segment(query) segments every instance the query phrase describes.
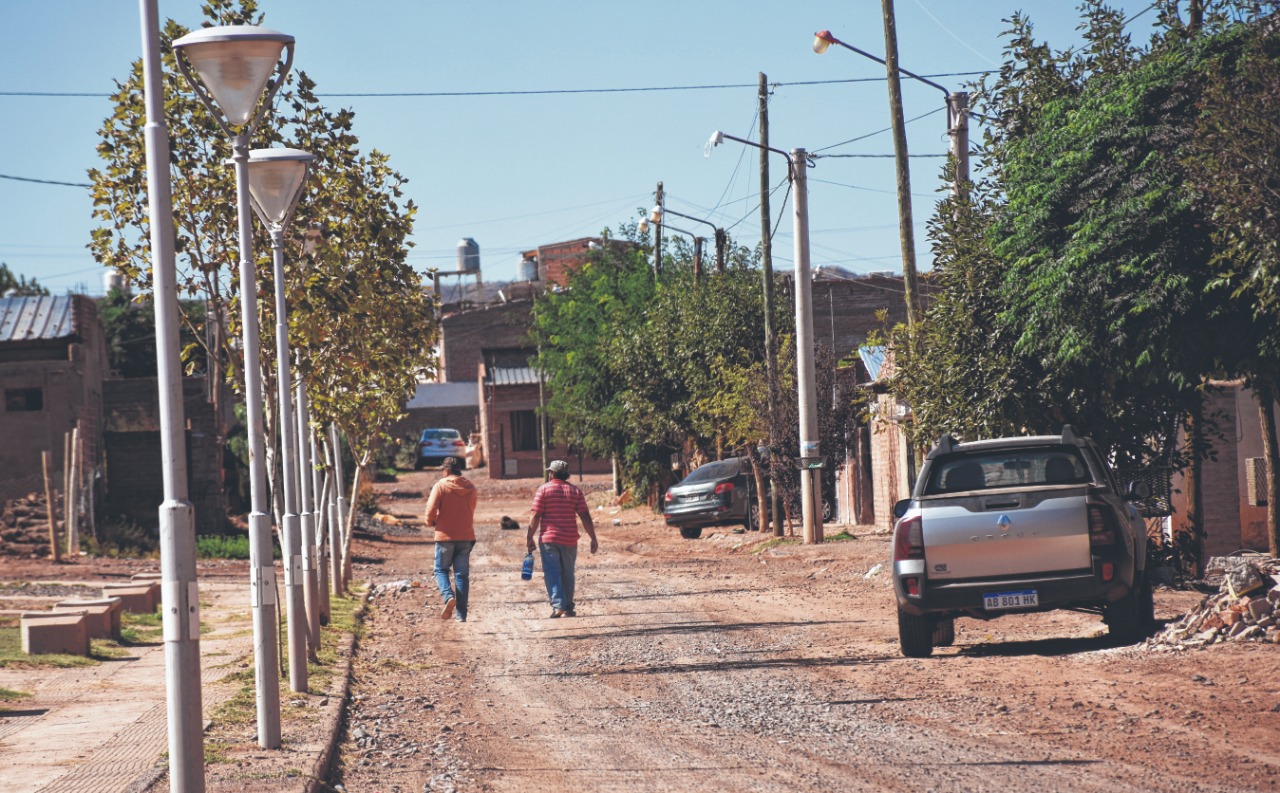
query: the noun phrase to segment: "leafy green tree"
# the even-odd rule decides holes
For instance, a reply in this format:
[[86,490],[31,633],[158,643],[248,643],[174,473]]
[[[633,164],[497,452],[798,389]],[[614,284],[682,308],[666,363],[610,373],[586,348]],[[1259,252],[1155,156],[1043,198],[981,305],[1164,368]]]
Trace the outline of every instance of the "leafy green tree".
[[[307,381],[318,420],[339,422],[358,457],[367,462],[387,426],[398,417],[417,380],[433,370],[432,346],[437,333],[432,297],[405,257],[416,207],[401,194],[404,179],[381,152],[360,153],[351,110],[329,111],[316,100],[313,83],[303,71],[291,75],[255,133],[253,148],[288,145],[316,155],[311,176],[286,238],[290,345],[305,350],[296,370]],[[171,163],[179,290],[207,301],[213,326],[207,334],[189,314],[183,321],[197,331],[194,338],[214,340],[208,353],[215,377],[229,367],[231,381],[243,389],[242,360],[231,344],[241,328],[234,177],[226,137],[176,68],[171,43],[188,31],[170,19],[161,32]],[[90,171],[95,218],[101,221],[89,245],[97,260],[123,274],[143,293],[150,289],[142,79],[140,60],[114,93],[115,110],[100,129],[102,167]],[[255,222],[254,250],[258,282],[264,389],[272,394],[274,379],[274,309],[269,237]],[[262,24],[256,0],[210,0],[201,7],[209,22],[223,24]]]
[[21,275],[15,275],[5,263],[0,263],[0,297],[9,296],[46,296],[50,294],[48,289],[40,285],[35,278],[28,279]]

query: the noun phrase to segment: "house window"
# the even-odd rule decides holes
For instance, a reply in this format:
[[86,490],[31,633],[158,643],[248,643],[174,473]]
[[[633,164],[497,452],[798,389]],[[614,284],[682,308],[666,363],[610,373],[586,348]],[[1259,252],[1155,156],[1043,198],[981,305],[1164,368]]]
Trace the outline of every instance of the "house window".
[[43,392],[41,388],[5,388],[5,412],[30,412],[43,410]]
[[538,422],[536,411],[532,410],[510,411],[512,433],[512,451],[531,451],[539,449]]

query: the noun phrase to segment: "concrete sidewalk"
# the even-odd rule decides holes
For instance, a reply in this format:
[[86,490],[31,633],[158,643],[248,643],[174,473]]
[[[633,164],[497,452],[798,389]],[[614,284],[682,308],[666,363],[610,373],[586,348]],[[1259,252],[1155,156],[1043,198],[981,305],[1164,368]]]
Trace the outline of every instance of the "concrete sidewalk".
[[[0,777],[5,793],[52,793],[56,791],[144,791],[164,775],[167,740],[164,646],[158,638],[152,643],[130,647],[128,655],[92,666],[67,669],[41,668],[0,668],[0,687],[26,692],[32,696],[9,705],[10,709],[0,713]],[[239,690],[239,684],[218,682],[242,668],[238,661],[252,654],[252,630],[247,579],[221,571],[221,576],[200,578],[201,621],[207,631],[201,635],[202,698],[206,725],[216,707]]]

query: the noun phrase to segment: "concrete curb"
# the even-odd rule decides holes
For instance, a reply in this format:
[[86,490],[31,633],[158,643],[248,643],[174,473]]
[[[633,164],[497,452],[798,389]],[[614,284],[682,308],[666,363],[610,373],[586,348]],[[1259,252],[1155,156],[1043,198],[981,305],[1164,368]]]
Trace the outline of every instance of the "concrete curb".
[[[323,729],[328,736],[327,742],[313,765],[304,788],[305,793],[328,793],[334,790],[326,782],[330,765],[336,751],[345,718],[347,699],[349,695],[357,640],[356,633],[352,632],[345,637],[346,663],[346,672],[342,677],[340,696],[331,696],[324,718],[325,723]],[[356,614],[356,619],[362,623],[370,602],[368,594],[373,589],[372,581],[365,581],[366,593],[361,598],[361,605]]]

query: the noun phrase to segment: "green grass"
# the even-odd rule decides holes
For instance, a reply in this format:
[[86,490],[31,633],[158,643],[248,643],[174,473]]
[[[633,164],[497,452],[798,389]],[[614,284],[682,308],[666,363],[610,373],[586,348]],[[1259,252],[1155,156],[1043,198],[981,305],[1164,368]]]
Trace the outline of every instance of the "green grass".
[[800,539],[784,537],[779,538],[775,538],[765,541],[756,546],[752,549],[752,553],[759,553],[769,549],[785,545],[792,545],[800,543]]
[[824,542],[840,542],[856,540],[856,536],[851,534],[846,531],[842,531],[834,535],[824,537]]
[[[213,558],[246,560],[250,558],[249,536],[242,534],[231,535],[200,535],[196,537],[197,547],[197,557],[206,559]],[[273,542],[273,556],[276,560],[281,558],[281,551]]]
[[4,687],[0,687],[0,702],[12,702],[28,698],[32,695],[28,692],[20,691]]

